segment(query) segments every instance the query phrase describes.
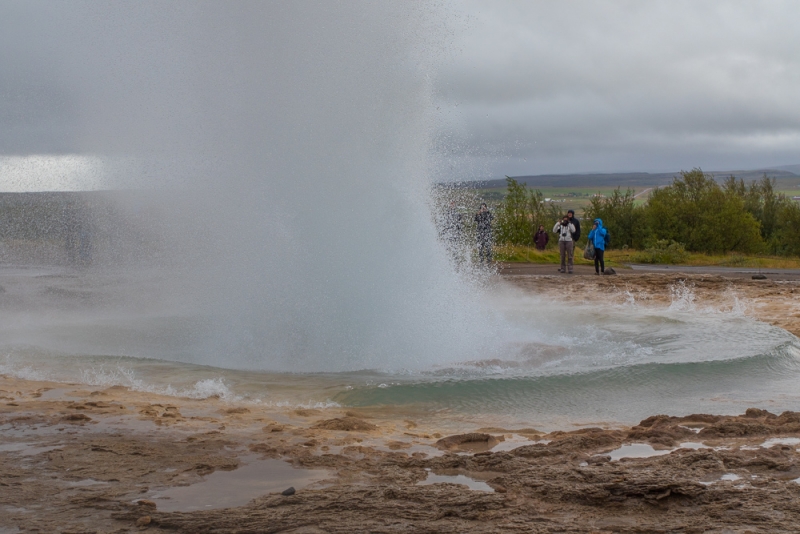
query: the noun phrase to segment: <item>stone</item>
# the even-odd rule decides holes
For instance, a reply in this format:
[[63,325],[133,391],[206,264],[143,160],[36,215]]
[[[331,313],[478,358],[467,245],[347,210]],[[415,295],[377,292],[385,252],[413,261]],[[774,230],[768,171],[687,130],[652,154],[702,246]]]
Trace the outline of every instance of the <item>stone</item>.
[[135,525],[140,527],[149,525],[152,521],[151,517],[149,516],[143,516],[139,518],[138,518]]
[[295,494],[297,492],[296,491],[294,487],[289,487],[289,488],[285,490],[282,492],[280,493],[284,496],[290,496]]
[[347,416],[349,417],[337,418],[320,421],[311,428],[331,430],[350,431],[369,431],[377,429],[376,426],[361,419]]

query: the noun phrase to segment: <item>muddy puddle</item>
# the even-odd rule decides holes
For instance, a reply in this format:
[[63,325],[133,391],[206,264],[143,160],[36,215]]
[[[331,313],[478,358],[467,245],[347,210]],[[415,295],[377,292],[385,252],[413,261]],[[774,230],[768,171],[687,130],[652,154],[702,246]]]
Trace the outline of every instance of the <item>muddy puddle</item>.
[[485,481],[496,477],[500,473],[478,472],[470,472],[466,475],[463,470],[452,469],[432,471],[426,468],[427,476],[425,480],[418,482],[418,485],[428,485],[440,483],[448,483],[464,485],[473,490],[488,492],[494,492],[494,489],[489,486]]
[[318,488],[326,486],[321,481],[332,479],[333,474],[326,470],[299,469],[282,460],[260,460],[255,455],[241,457],[242,463],[238,469],[231,471],[216,471],[207,476],[203,481],[189,486],[173,487],[149,496],[157,505],[158,510],[170,512],[177,511],[192,511],[225,508],[245,505],[254,498],[271,493],[281,492],[291,487],[298,491],[309,487]]

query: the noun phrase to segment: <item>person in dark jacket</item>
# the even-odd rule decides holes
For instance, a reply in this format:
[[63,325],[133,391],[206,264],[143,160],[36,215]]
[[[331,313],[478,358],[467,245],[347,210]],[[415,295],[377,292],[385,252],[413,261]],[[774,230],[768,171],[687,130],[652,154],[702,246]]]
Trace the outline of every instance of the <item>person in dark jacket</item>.
[[533,239],[535,246],[536,250],[544,251],[549,240],[549,234],[545,230],[544,226],[540,225],[537,232],[535,234]]
[[609,241],[609,235],[607,230],[603,225],[603,221],[599,218],[594,220],[593,228],[589,233],[587,239],[593,243],[595,250],[595,256],[594,260],[596,275],[605,274],[604,257],[604,251]]
[[574,210],[571,209],[567,211],[567,215],[571,224],[575,227],[575,231],[572,235],[573,242],[577,243],[581,236],[581,229],[579,220],[575,216]]
[[493,242],[492,226],[493,214],[489,211],[486,203],[482,203],[479,212],[475,215],[474,220],[477,224],[477,235],[479,258],[479,262],[486,261],[487,265],[492,261],[492,240]]

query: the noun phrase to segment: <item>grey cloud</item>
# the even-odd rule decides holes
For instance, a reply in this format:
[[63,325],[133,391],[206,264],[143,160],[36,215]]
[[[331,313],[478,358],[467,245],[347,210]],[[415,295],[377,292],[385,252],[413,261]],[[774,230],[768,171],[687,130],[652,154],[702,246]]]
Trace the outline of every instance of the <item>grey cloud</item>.
[[439,79],[441,104],[451,106],[450,127],[462,137],[461,146],[469,147],[470,162],[486,157],[483,167],[491,174],[556,172],[677,169],[689,166],[756,166],[800,161],[797,142],[800,137],[800,53],[800,36],[792,28],[800,13],[800,5],[790,2],[752,3],[710,2],[468,2],[463,9],[474,17],[456,45],[462,53],[443,70]]
[[[458,28],[434,78],[442,128],[439,145],[451,178],[580,171],[669,170],[691,167],[749,167],[800,162],[800,62],[799,3],[788,1],[754,2],[638,1],[462,1],[448,7]],[[201,9],[184,10],[181,3],[42,2],[37,0],[0,0],[0,154],[79,153],[100,149],[113,151],[133,142],[153,148],[178,143],[174,132],[198,132],[213,122],[216,136],[230,136],[238,116],[254,123],[255,108],[219,96],[236,90],[236,76],[252,76],[248,82],[268,89],[281,83],[220,58],[237,57],[236,50],[252,48],[238,36],[268,34],[286,6],[282,3],[203,3]],[[288,53],[272,40],[260,63],[312,83],[360,77],[324,71],[333,67],[314,63],[313,37],[292,39],[292,47],[303,41],[308,49]],[[229,26],[247,19],[227,12],[259,6],[260,17],[252,17],[252,27],[243,32]],[[330,89],[364,95],[364,89],[343,84]],[[301,111],[298,123],[313,121],[310,110]],[[391,105],[391,99],[378,94],[373,101]],[[270,116],[263,116],[264,134],[268,135]],[[353,19],[352,35],[364,32]],[[209,112],[208,102],[224,105]],[[291,65],[284,57],[302,58]]]
[[59,49],[65,39],[65,20],[69,18],[64,4],[30,1],[5,1],[0,3],[0,153],[25,153],[30,151],[51,153],[70,152],[76,148],[72,143],[72,126],[80,120],[76,99],[67,86],[62,65],[57,60]]

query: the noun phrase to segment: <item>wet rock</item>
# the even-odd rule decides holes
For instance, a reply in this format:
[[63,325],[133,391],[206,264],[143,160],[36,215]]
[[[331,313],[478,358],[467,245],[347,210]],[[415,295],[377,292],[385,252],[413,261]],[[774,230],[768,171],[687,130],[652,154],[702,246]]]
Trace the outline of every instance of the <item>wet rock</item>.
[[222,413],[230,415],[243,414],[251,413],[249,409],[244,407],[233,407],[235,408],[231,408],[223,410],[222,409]]
[[765,280],[768,278],[763,274],[759,274],[752,275],[752,279],[757,280]]
[[737,420],[724,420],[702,429],[698,434],[702,438],[715,437],[741,437],[748,436],[767,435],[772,432],[772,428],[768,425],[756,422]]
[[147,508],[151,508],[155,509],[157,506],[155,502],[151,500],[143,499],[139,500],[138,500],[136,504],[141,507]]
[[504,440],[503,436],[496,437],[486,433],[468,433],[449,436],[438,440],[435,444],[436,447],[443,450],[451,450],[471,445],[484,444],[488,447],[492,447],[499,442]]
[[84,414],[80,413],[70,414],[62,418],[62,420],[67,422],[76,423],[88,422],[92,420],[91,418]]
[[745,413],[743,417],[752,418],[761,418],[759,417],[771,418],[778,417],[774,414],[773,414],[766,410],[754,408],[748,408]]
[[298,409],[294,411],[294,414],[303,417],[307,417],[321,414],[320,410],[312,409]]
[[269,457],[276,458],[280,456],[278,449],[265,443],[259,443],[257,444],[251,444],[248,448],[251,452],[260,453],[264,455]]
[[295,488],[294,487],[290,487],[280,493],[282,494],[280,495],[287,496],[291,496],[295,494],[296,492]]
[[151,524],[152,520],[151,516],[143,516],[139,518],[138,518],[136,522],[136,526],[143,527],[141,526],[146,526]]
[[321,421],[315,424],[312,428],[329,430],[350,431],[367,431],[376,430],[378,427],[359,418],[349,417],[337,418]]

